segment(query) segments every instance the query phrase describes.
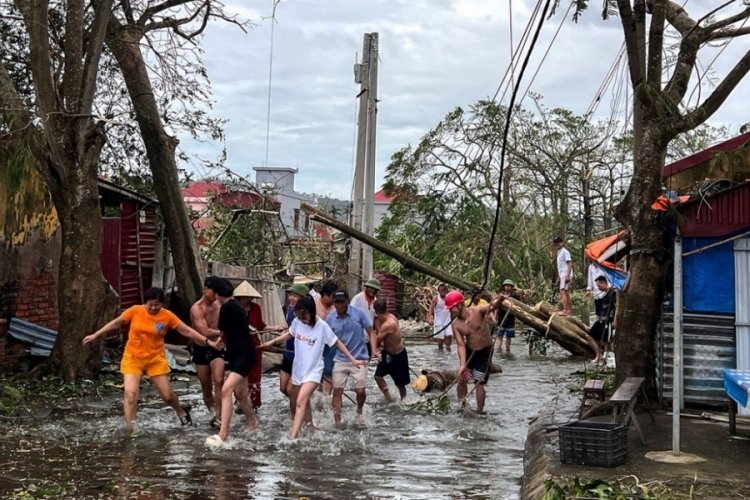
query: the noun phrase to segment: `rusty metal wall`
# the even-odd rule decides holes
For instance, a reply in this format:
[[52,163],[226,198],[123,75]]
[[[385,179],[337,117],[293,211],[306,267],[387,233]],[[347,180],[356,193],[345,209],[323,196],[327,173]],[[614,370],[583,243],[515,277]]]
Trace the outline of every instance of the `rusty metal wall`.
[[403,309],[404,289],[403,284],[398,276],[392,274],[382,273],[375,273],[374,276],[380,281],[381,289],[378,295],[379,299],[386,301],[388,312],[395,315],[396,317],[401,318]]
[[[728,401],[723,385],[722,369],[735,367],[736,348],[735,335],[735,316],[684,313],[683,332],[684,402],[703,405],[727,407]],[[673,314],[670,310],[662,312],[662,318],[657,335],[655,348],[657,379],[659,397],[662,402],[672,402],[673,361]]]
[[155,212],[153,206],[141,209],[135,202],[129,201],[121,204],[121,235],[120,258],[121,286],[121,306],[123,310],[133,305],[143,303],[143,292],[152,285],[152,272],[155,260],[156,242]]

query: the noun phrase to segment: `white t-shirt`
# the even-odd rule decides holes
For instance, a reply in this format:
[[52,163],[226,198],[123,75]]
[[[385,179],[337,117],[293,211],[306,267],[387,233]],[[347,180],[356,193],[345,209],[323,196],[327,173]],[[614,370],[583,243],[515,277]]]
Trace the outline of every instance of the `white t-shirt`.
[[594,263],[593,263],[588,266],[587,281],[587,290],[591,292],[594,299],[599,299],[603,298],[606,293],[600,290],[596,285],[595,281],[597,277],[605,275]]
[[[365,312],[368,316],[372,325],[375,317],[374,304],[374,300],[372,303],[368,303],[366,296],[364,291],[357,293],[350,301],[350,306],[356,307],[361,310]],[[363,336],[367,344],[369,345],[369,337],[367,331],[363,329]]]
[[299,386],[305,382],[321,383],[324,367],[323,354],[325,345],[334,346],[338,339],[326,322],[317,318],[315,326],[311,327],[295,318],[290,326],[290,332],[294,338],[295,355],[292,370],[292,383]]
[[[557,258],[557,266],[558,274],[561,278],[565,278],[567,275],[567,263],[571,261],[571,256],[568,250],[563,247],[558,251]],[[571,273],[569,277],[572,279],[572,267],[571,269]]]
[[452,319],[450,314],[450,310],[446,307],[444,298],[437,294],[436,303],[434,309],[434,326],[443,326],[452,322]]

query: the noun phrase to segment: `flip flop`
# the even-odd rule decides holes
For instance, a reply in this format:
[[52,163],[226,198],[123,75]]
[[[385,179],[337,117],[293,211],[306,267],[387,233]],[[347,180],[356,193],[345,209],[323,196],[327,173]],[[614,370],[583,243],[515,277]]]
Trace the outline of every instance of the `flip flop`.
[[187,426],[191,426],[193,425],[191,416],[190,415],[190,407],[188,406],[182,406],[182,408],[185,413],[186,414],[180,417],[179,418],[180,422],[183,427]]

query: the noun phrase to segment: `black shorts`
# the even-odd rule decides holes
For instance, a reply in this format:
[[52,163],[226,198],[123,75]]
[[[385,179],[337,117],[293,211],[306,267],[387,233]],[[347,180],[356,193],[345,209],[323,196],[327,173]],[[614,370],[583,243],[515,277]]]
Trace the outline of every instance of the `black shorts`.
[[410,382],[410,376],[407,352],[405,348],[397,354],[391,354],[384,351],[381,352],[381,360],[378,364],[375,373],[375,377],[384,377],[389,374],[397,386],[407,386]]
[[283,357],[281,366],[280,370],[291,375],[292,373],[293,360],[290,360],[285,357]]
[[219,351],[208,346],[200,346],[194,344],[192,348],[192,360],[195,365],[209,365],[213,360],[218,358],[225,359],[226,350]]
[[255,349],[245,349],[241,351],[232,353],[230,356],[227,356],[227,369],[238,374],[243,377],[248,377],[252,367],[255,363]]
[[607,322],[598,320],[590,327],[589,335],[593,338],[598,342],[606,343],[609,339],[609,332],[610,328]]
[[489,377],[489,371],[491,360],[492,345],[477,351],[474,351],[467,346],[466,348],[467,366],[475,383],[482,385],[486,384]]

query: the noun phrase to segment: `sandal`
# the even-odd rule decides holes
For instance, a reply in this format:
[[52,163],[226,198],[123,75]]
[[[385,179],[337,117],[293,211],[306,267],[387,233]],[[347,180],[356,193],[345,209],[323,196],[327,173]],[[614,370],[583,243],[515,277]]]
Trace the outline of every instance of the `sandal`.
[[215,416],[213,416],[209,422],[209,426],[215,429],[220,429],[220,419],[219,419]]
[[186,426],[192,426],[192,421],[189,410],[190,410],[190,406],[183,406],[182,408],[185,413],[183,416],[179,417],[180,422],[183,427]]

